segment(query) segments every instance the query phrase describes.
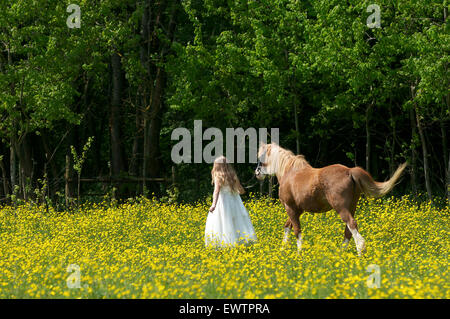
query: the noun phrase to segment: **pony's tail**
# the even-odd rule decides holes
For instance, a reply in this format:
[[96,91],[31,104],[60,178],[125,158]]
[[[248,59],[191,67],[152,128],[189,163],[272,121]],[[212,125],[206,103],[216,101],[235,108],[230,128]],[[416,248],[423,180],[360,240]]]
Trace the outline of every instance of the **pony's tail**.
[[350,169],[350,173],[353,179],[360,189],[366,196],[371,197],[379,197],[383,196],[392,190],[396,184],[407,164],[406,162],[399,166],[392,176],[388,181],[384,182],[376,182],[367,171],[359,167],[355,167]]

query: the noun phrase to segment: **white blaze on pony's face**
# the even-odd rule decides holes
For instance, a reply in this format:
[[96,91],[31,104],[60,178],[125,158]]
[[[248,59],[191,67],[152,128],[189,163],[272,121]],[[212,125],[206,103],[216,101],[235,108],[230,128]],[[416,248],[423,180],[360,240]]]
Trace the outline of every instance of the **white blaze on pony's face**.
[[271,159],[272,144],[261,144],[261,145],[258,151],[258,158],[257,167],[255,170],[255,174],[256,178],[260,180],[264,179],[266,175],[271,175],[275,174],[275,172],[272,167],[273,167]]

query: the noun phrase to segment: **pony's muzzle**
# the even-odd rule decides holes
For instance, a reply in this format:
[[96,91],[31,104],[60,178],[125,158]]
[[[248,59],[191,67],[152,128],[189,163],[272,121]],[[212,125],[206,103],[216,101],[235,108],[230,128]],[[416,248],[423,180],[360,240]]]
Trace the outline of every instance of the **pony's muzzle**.
[[263,180],[265,177],[265,175],[261,173],[261,169],[259,168],[258,167],[255,171],[255,177],[259,180]]
[[261,161],[258,158],[257,165],[257,166],[255,170],[255,175],[257,179],[262,180],[263,180],[265,176],[264,175],[261,171],[262,165]]

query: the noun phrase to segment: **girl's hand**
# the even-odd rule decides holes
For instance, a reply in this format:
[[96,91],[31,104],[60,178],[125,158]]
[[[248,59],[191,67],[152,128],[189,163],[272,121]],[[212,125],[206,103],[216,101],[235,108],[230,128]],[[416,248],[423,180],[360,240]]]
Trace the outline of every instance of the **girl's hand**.
[[215,205],[211,205],[210,210],[209,208],[209,212],[213,212],[215,209]]

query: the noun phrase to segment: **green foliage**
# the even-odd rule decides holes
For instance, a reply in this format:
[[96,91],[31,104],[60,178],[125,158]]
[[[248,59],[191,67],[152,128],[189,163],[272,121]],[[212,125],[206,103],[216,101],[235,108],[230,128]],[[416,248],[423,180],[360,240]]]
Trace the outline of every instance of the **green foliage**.
[[168,204],[172,204],[177,203],[179,198],[180,192],[178,187],[175,186],[168,188],[166,192],[168,194],[166,195],[161,197],[160,201]]
[[[300,1],[296,0],[204,0],[141,2],[132,0],[104,1],[81,0],[81,29],[69,29],[66,24],[68,2],[48,0],[30,1],[2,1],[0,6],[0,150],[3,155],[12,149],[22,167],[26,157],[32,157],[28,175],[20,181],[22,190],[9,189],[13,202],[33,187],[41,192],[44,163],[52,167],[47,187],[52,188],[65,162],[65,147],[70,145],[76,173],[80,176],[82,168],[94,177],[105,173],[110,157],[109,106],[111,102],[111,54],[119,55],[124,78],[120,111],[123,154],[131,176],[142,172],[144,124],[157,72],[163,72],[159,141],[159,153],[151,155],[163,162],[158,174],[166,175],[170,168],[171,132],[176,127],[192,127],[194,119],[202,119],[204,128],[251,127],[279,127],[281,145],[294,150],[298,140],[301,153],[317,167],[335,163],[364,165],[367,139],[371,136],[371,174],[377,179],[385,179],[393,165],[416,156],[418,187],[422,188],[421,143],[412,123],[410,111],[416,106],[417,115],[423,126],[430,151],[433,186],[445,192],[448,161],[448,128],[450,116],[449,78],[448,74],[450,33],[448,22],[444,20],[444,8],[448,8],[448,1],[378,1],[381,11],[381,28],[370,29],[367,25],[369,0],[344,2],[335,0]],[[196,199],[210,192],[209,167],[186,165],[177,166],[177,177],[185,182],[165,195],[165,200]],[[242,165],[236,168],[243,182],[251,179],[254,166]],[[146,5],[151,6],[148,24],[150,32],[144,39],[143,24]],[[74,149],[90,136],[96,136],[95,145],[90,139],[79,156]],[[149,185],[137,185],[135,193],[151,196]],[[168,27],[172,17],[175,25],[173,35]],[[28,152],[23,152],[27,143],[32,144]],[[133,161],[138,163],[135,170],[130,169]],[[89,148],[93,149],[91,158],[86,154]],[[108,191],[97,186],[96,191]]]
[[82,152],[79,156],[77,153],[75,148],[72,144],[71,147],[71,151],[73,158],[74,165],[73,166],[74,170],[76,171],[78,175],[81,175],[81,172],[82,168],[87,156],[87,153],[91,146],[94,139],[94,137],[93,136],[88,138],[88,139],[83,147]]

